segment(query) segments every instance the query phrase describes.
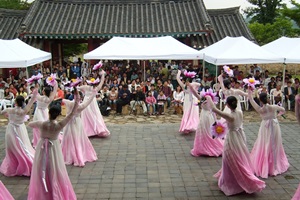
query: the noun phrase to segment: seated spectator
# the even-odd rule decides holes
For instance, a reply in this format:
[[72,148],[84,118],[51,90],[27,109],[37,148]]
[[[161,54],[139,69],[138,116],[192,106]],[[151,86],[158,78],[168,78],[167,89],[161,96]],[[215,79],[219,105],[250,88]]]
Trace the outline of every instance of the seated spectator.
[[137,106],[142,106],[144,115],[147,115],[147,108],[145,102],[145,94],[141,91],[141,87],[139,86],[137,86],[135,91],[132,92],[132,100],[130,102],[131,109],[132,109],[135,114],[136,114],[136,106],[139,105]]
[[16,95],[17,96],[23,96],[25,100],[27,98],[27,94],[24,90],[24,86],[23,88],[24,85],[21,85],[18,89],[18,91]]
[[109,91],[107,86],[105,85],[104,85],[102,90],[100,91],[102,99],[102,104],[100,105],[107,105],[108,107],[109,103],[109,97],[110,91]]
[[173,101],[175,109],[174,114],[177,114],[180,110],[181,114],[183,110],[184,92],[182,90],[181,86],[179,84],[176,89],[173,93],[173,99],[174,99]]
[[12,100],[14,96],[13,95],[10,91],[10,90],[7,86],[4,91],[4,95],[3,99],[0,100],[0,106],[1,110],[2,110],[6,109],[6,105],[11,103]]
[[284,88],[284,94],[286,99],[286,103],[288,99],[291,103],[291,106],[293,109],[294,105],[294,104],[296,92],[294,87],[292,87],[292,81],[288,81],[287,83],[287,87]]
[[118,98],[118,92],[116,91],[116,87],[112,87],[110,92],[109,95],[109,99],[108,97],[109,101],[109,105],[111,106],[116,105]]
[[211,85],[211,83],[212,82],[208,81],[208,76],[205,75],[203,78],[203,80],[201,82],[201,87],[204,88],[212,86]]
[[168,85],[168,83],[169,82],[165,81],[162,87],[162,89],[161,89],[166,97],[167,104],[167,108],[169,108],[171,103],[172,94],[172,90],[171,89]]
[[[153,96],[151,91],[150,90],[147,94],[149,95],[146,97],[146,101],[148,113],[149,115],[152,114],[152,115],[156,114],[156,104],[157,102],[155,97]],[[154,112],[150,113],[150,107],[152,107],[153,111]]]
[[75,98],[74,97],[73,93],[71,89],[67,89],[65,95],[65,99],[67,99],[71,101]]
[[166,96],[164,94],[162,90],[161,90],[158,95],[157,98],[158,113],[159,115],[163,115],[164,113],[164,105],[166,100]]
[[239,71],[239,73],[237,77],[237,80],[241,83],[242,83],[244,78],[244,75],[243,71]]
[[273,103],[278,104],[280,102],[281,102],[283,95],[282,91],[281,90],[281,85],[278,85],[277,84],[276,89],[273,93],[274,99],[275,102]]
[[299,91],[298,91],[300,87],[299,88],[300,84],[300,83],[298,78],[295,78],[295,84],[294,82],[293,86],[295,89],[296,94],[298,94]]
[[123,114],[122,113],[122,106],[129,104],[131,99],[131,94],[129,90],[128,91],[128,87],[127,85],[123,85],[122,89],[119,91],[118,96],[116,112],[119,115]]
[[277,85],[275,81],[275,77],[271,77],[270,82],[268,84],[268,92],[270,93],[271,90],[276,88],[276,84]]
[[14,85],[11,83],[9,86],[9,90],[14,96],[15,98],[18,92]]
[[0,89],[4,89],[5,87],[9,87],[9,86],[3,79],[3,77],[0,77]]

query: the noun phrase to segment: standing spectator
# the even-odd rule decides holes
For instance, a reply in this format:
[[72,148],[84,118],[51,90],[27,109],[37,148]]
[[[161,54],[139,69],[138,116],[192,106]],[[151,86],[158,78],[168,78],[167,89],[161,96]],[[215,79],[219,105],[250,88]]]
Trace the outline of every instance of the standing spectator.
[[80,70],[81,72],[80,68],[76,62],[71,69],[72,73],[71,77],[74,78],[80,77]]
[[90,74],[90,69],[88,68],[88,64],[84,62],[82,65],[81,69],[81,73],[82,77],[88,77]]
[[172,90],[171,89],[168,85],[168,83],[169,82],[165,81],[163,87],[162,85],[162,90],[164,94],[166,97],[167,104],[167,108],[169,108],[171,103],[172,94]]
[[[147,94],[149,95],[146,97],[146,102],[149,116],[151,113],[152,115],[156,114],[156,104],[157,102],[155,97],[153,96],[151,91],[150,90]],[[154,108],[153,109],[153,111],[154,112],[150,113],[150,107]]]
[[236,77],[237,78],[240,72],[238,66],[235,66],[233,71],[234,77]]
[[72,77],[72,73],[69,63],[66,68],[66,76],[68,79],[69,81]]

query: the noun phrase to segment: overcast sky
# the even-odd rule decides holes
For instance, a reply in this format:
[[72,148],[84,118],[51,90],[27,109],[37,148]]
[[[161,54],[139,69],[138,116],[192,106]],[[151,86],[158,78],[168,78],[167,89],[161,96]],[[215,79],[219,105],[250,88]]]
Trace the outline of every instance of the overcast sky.
[[[244,9],[250,5],[252,5],[247,2],[247,0],[204,0],[204,2],[206,6],[206,8],[210,9],[225,8],[237,6],[241,6],[242,9]],[[284,2],[289,4],[290,0],[283,0]],[[28,2],[32,2],[35,0],[28,0]],[[300,3],[300,0],[296,0],[297,3]]]

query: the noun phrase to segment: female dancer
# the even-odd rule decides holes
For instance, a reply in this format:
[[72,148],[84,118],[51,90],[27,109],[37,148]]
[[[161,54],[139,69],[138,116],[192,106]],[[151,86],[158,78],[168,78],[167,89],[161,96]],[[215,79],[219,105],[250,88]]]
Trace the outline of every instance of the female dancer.
[[[201,105],[200,121],[198,127],[196,131],[194,142],[194,148],[190,151],[191,155],[196,156],[206,155],[209,156],[214,156],[218,157],[218,156],[222,155],[224,143],[224,140],[217,138],[213,139],[211,133],[211,125],[215,123],[215,119],[213,115],[207,102],[208,101],[204,101]],[[200,100],[203,98],[196,92],[194,88],[191,88],[193,94]]]
[[[238,110],[242,111],[240,101],[241,96],[248,96],[248,94],[238,89],[235,89],[231,88],[231,82],[228,80],[223,80],[223,74],[222,74],[218,76],[218,80],[220,84],[222,91],[222,92],[225,96],[225,99],[230,96],[235,96],[237,99],[238,100],[237,109]],[[231,112],[229,108],[226,105],[223,111],[229,113]]]
[[[56,84],[55,83],[52,93],[50,86],[46,86],[43,90],[42,92],[43,94],[42,96],[40,95],[37,96],[37,107],[34,114],[33,121],[46,121],[49,119],[48,112],[48,108],[49,104],[53,101],[55,97],[57,92],[58,86],[57,81]],[[40,138],[40,133],[38,128],[33,128],[33,147],[35,148]]]
[[195,82],[191,84],[187,78],[185,85],[183,83],[180,79],[181,70],[178,70],[177,77],[177,81],[182,88],[184,88],[184,92],[185,96],[184,97],[183,110],[183,114],[180,126],[179,132],[182,133],[187,134],[197,129],[199,121],[199,109],[197,101],[197,99],[192,93],[190,90],[190,87],[199,88],[200,84]]
[[[74,166],[79,166],[81,167],[85,165],[85,162],[92,162],[98,159],[95,151],[88,137],[83,130],[83,124],[81,119],[80,114],[92,101],[97,92],[96,90],[93,95],[89,97],[85,97],[83,103],[80,104],[73,118],[66,126],[63,131],[64,137],[62,143],[62,151],[64,158],[65,164],[69,165],[74,164]],[[69,114],[74,106],[74,102],[69,100],[63,99],[63,103],[65,103],[67,111],[67,114]]]
[[[82,119],[84,126],[83,125],[84,131],[88,137],[93,136],[95,136],[106,137],[110,135],[110,133],[105,124],[103,118],[101,114],[95,97],[94,97],[92,101],[87,107],[87,108],[82,111],[81,114]],[[104,81],[105,76],[105,72],[102,70],[100,74],[101,74],[101,79],[100,83],[97,87],[93,88],[93,86],[84,85],[79,87],[78,89],[85,94],[86,98],[87,97],[93,96],[94,90],[98,91],[102,88]]]
[[[298,122],[300,125],[300,94],[298,94],[297,96],[296,94],[295,101],[296,101],[295,104],[295,114]],[[292,199],[293,200],[299,200],[300,198],[300,183],[298,187],[298,188]]]
[[2,114],[8,114],[9,122],[6,131],[5,139],[6,143],[6,155],[2,163],[0,168],[0,172],[6,176],[30,176],[31,173],[33,160],[35,152],[31,145],[28,135],[26,127],[24,123],[27,119],[26,120],[26,115],[30,110],[31,107],[35,101],[37,94],[37,89],[35,89],[32,97],[24,109],[22,108],[25,100],[23,96],[17,96],[16,101],[16,108],[8,108],[2,111]]
[[6,188],[0,180],[0,200],[14,200],[14,199],[7,189]]
[[224,118],[228,124],[229,132],[226,136],[225,141],[224,148],[222,156],[222,169],[214,176],[218,177],[218,184],[221,190],[228,196],[237,194],[243,192],[250,193],[259,192],[265,187],[265,183],[257,178],[254,174],[249,152],[246,143],[246,137],[242,127],[243,114],[240,110],[236,110],[238,103],[237,97],[231,96],[227,97],[226,104],[231,111],[231,113],[227,113],[223,111],[218,110],[215,105],[212,101],[210,96],[205,96],[213,112]]
[[37,128],[40,129],[41,137],[37,145],[34,159],[32,172],[30,180],[29,191],[28,196],[28,200],[34,200],[41,199],[45,200],[60,199],[66,199],[71,200],[76,199],[76,196],[69,178],[63,158],[61,146],[58,140],[58,136],[60,132],[63,128],[74,116],[77,112],[78,107],[80,98],[77,91],[75,91],[75,104],[72,110],[69,115],[59,122],[56,121],[57,116],[59,116],[61,111],[61,107],[56,105],[51,106],[49,110],[49,120],[45,121],[40,121],[30,122],[28,125],[33,128]]
[[277,105],[270,105],[267,103],[268,99],[266,92],[259,95],[259,99],[263,106],[262,108],[255,102],[253,98],[252,91],[248,89],[248,95],[250,102],[253,107],[260,115],[262,119],[257,139],[251,152],[251,159],[254,167],[254,171],[257,176],[264,178],[268,178],[268,175],[275,176],[279,174],[283,173],[288,170],[289,165],[282,143],[281,132],[280,127],[278,121],[276,117],[276,112],[279,111],[283,112],[285,109]]

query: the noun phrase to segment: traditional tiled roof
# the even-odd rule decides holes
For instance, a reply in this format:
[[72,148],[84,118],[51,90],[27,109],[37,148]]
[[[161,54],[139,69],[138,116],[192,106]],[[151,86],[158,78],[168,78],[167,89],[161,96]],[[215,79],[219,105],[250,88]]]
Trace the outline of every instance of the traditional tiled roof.
[[172,35],[176,37],[180,37],[188,35],[203,34],[208,31],[204,24],[210,20],[202,0],[177,0],[173,1],[159,0],[146,0],[140,1],[134,0],[117,1],[75,0],[71,1],[61,0],[36,0],[30,9],[24,21],[26,25],[26,37],[49,38],[59,39],[68,38],[86,38],[90,37],[99,38],[118,36],[145,37],[150,37],[166,35]]
[[13,39],[17,37],[18,37],[18,31],[22,21],[27,12],[28,11],[19,10],[1,9],[0,7],[0,39]]

